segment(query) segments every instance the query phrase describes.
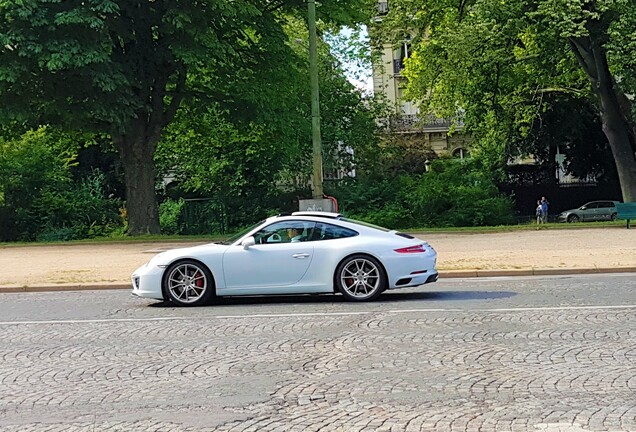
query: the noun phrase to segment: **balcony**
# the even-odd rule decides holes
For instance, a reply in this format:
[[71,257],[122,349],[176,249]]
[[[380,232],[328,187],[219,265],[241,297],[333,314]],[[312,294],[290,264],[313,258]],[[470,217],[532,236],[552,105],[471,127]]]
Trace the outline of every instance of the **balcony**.
[[[413,114],[407,115],[400,115],[392,117],[389,122],[389,127],[392,131],[399,132],[411,132],[434,131],[448,131],[452,124],[451,119],[445,118],[439,118],[433,115],[427,115],[423,117]],[[459,127],[463,126],[461,120],[458,124]]]

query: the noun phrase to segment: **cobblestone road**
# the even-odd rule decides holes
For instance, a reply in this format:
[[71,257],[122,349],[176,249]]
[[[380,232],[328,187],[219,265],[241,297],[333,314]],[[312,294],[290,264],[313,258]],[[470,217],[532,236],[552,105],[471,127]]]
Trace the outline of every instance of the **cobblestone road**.
[[0,295],[0,431],[52,431],[484,431],[636,431],[636,307],[634,275],[609,276],[441,282],[434,287],[385,296],[379,302],[361,305],[342,302],[339,297],[297,297],[269,300],[225,300],[214,308],[178,309],[128,297],[120,292],[20,294]]

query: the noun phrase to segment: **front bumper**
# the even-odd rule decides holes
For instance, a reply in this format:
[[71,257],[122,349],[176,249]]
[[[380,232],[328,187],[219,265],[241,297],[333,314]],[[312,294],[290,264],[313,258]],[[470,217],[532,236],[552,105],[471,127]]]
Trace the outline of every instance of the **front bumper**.
[[146,264],[134,271],[131,277],[132,287],[132,294],[142,298],[148,298],[160,300],[164,300],[161,285],[164,269],[160,267]]

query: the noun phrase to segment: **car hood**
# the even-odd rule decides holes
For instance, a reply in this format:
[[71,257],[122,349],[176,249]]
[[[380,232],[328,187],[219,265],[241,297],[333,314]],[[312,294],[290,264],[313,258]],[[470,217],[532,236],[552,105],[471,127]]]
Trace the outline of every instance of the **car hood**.
[[185,258],[195,258],[212,253],[222,253],[230,246],[213,243],[190,247],[171,249],[156,255],[150,260],[149,264],[154,265],[166,265],[178,259]]

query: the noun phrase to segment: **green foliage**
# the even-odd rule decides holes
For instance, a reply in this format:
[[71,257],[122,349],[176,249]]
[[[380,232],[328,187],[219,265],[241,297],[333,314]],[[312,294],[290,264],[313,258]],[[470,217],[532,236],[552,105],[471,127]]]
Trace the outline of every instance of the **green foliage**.
[[[627,113],[634,108],[624,95],[636,91],[636,38],[633,30],[636,24],[636,9],[632,0],[531,0],[508,1],[492,0],[395,0],[390,3],[390,13],[383,22],[382,37],[397,41],[407,33],[414,35],[411,58],[407,60],[404,74],[408,79],[408,96],[422,102],[422,110],[446,117],[454,116],[463,119],[465,129],[474,139],[474,154],[478,155],[492,167],[501,166],[517,156],[536,155],[541,163],[553,163],[556,145],[547,152],[544,137],[563,135],[559,145],[570,148],[594,146],[589,137],[598,135],[599,121],[592,123],[597,129],[584,135],[584,140],[564,136],[564,125],[552,120],[556,112],[566,112],[574,106],[583,112],[593,111],[598,118],[606,114],[607,102],[601,102],[603,88],[598,81],[603,73],[602,67],[607,58],[612,76],[606,82],[613,82],[614,100],[618,100]],[[603,169],[580,159],[586,152],[579,149],[568,153],[570,172],[590,174]],[[590,124],[573,114],[563,119],[571,129],[590,130]],[[636,173],[635,162],[621,150],[614,155],[617,161],[626,160],[624,172]],[[596,59],[597,72],[584,63],[588,55]],[[626,130],[634,127],[634,117],[626,114]],[[626,175],[625,179],[634,179],[633,175]]]
[[[232,88],[232,95],[236,108],[224,103],[211,103],[202,97],[196,97],[183,104],[174,121],[168,128],[156,152],[155,159],[160,175],[168,174],[176,179],[180,193],[184,196],[210,199],[209,211],[200,209],[203,204],[187,203],[187,208],[201,213],[201,217],[217,221],[219,213],[225,215],[225,229],[243,226],[272,213],[294,210],[293,203],[294,198],[310,196],[307,188],[311,172],[311,117],[306,24],[302,20],[287,18],[284,43],[294,54],[281,53],[280,48],[269,53],[281,60],[262,64],[260,75],[229,76],[225,85]],[[347,80],[325,43],[319,43],[322,148],[325,173],[353,169],[353,154],[362,154],[377,141],[374,109]],[[171,197],[177,196],[174,191],[167,191]],[[213,226],[202,226],[206,231]]]
[[497,225],[514,223],[513,212],[513,203],[511,199],[500,194],[493,180],[493,173],[483,166],[481,161],[477,159],[466,159],[458,160],[451,159],[447,160],[437,160],[432,163],[430,172],[422,176],[421,180],[410,196],[414,203],[414,213],[418,215],[418,224],[429,226],[474,226]]
[[[255,132],[274,141],[279,138],[272,134],[289,120],[298,105],[279,96],[280,89],[287,89],[290,95],[303,86],[302,80],[281,81],[286,74],[296,78],[294,67],[297,61],[284,30],[289,19],[304,20],[307,10],[304,1],[269,2],[260,0],[195,2],[182,0],[165,1],[91,0],[76,2],[60,0],[0,1],[0,119],[30,120],[34,125],[41,121],[68,129],[77,129],[110,135],[119,152],[126,176],[127,204],[131,233],[138,234],[158,231],[159,223],[154,191],[152,158],[164,128],[172,122],[183,100],[197,98],[199,102],[227,113],[238,130],[256,120]],[[371,16],[374,2],[370,0],[349,1],[325,0],[318,9],[318,18],[328,26],[349,25],[365,21]],[[272,125],[272,129],[262,131],[263,125]]]
[[182,214],[185,202],[183,199],[174,200],[168,199],[163,202],[159,205],[160,222],[162,233],[170,235],[181,234],[181,225],[180,221]]
[[70,169],[75,163],[75,153],[85,135],[64,133],[43,128],[34,131],[28,132],[18,139],[0,143],[0,204],[3,230],[0,236],[2,240],[66,240],[108,235],[122,225],[119,216],[120,201],[104,196],[104,174],[96,170],[78,183],[73,182]]
[[439,159],[432,162],[429,172],[421,174],[403,174],[390,178],[380,176],[359,178],[353,185],[338,191],[343,209],[352,216],[380,225],[395,228],[502,225],[516,222],[513,213],[513,203],[511,199],[500,194],[493,180],[493,173],[478,159]]

